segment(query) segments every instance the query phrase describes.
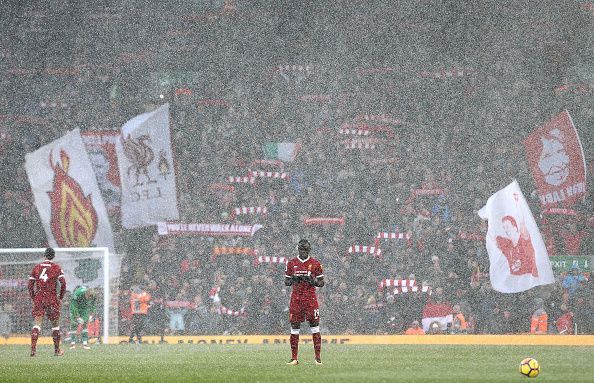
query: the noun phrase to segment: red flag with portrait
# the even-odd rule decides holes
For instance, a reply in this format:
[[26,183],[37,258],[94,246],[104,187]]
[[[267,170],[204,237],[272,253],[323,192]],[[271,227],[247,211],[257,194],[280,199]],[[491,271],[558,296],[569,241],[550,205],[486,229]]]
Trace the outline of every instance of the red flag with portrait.
[[528,163],[531,169],[536,186],[539,199],[543,208],[556,207],[571,207],[577,199],[586,193],[586,166],[582,146],[576,129],[569,113],[565,110],[543,125],[534,130],[524,141]]

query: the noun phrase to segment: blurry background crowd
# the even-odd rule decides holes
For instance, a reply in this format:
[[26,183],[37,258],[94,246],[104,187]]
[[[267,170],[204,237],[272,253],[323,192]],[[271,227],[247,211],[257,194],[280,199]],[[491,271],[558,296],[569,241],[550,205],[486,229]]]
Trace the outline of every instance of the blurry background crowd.
[[[123,257],[120,291],[120,331],[126,334],[130,310],[127,291],[137,285],[151,294],[153,303],[148,313],[149,333],[202,334],[286,333],[290,290],[283,285],[284,263],[257,263],[258,257],[294,257],[299,238],[310,240],[314,257],[322,262],[327,282],[320,292],[322,327],[332,333],[400,333],[428,313],[428,306],[444,305],[464,316],[468,333],[529,333],[532,313],[539,308],[548,313],[548,332],[557,332],[558,318],[572,318],[579,332],[594,333],[594,285],[589,273],[593,245],[594,215],[592,195],[588,193],[575,207],[576,215],[547,216],[541,212],[521,140],[535,128],[567,108],[581,137],[588,168],[588,189],[592,189],[594,112],[593,91],[594,4],[581,1],[542,1],[537,4],[418,1],[290,1],[193,0],[145,1],[105,0],[88,3],[56,0],[44,2],[25,1],[0,3],[0,247],[38,247],[47,243],[24,169],[24,156],[78,126],[82,131],[118,130],[131,117],[168,102],[182,222],[262,224],[252,238],[160,237],[155,227],[127,231],[120,227],[117,209],[110,212],[119,252]],[[589,264],[557,270],[557,283],[520,294],[499,294],[490,288],[484,237],[487,225],[476,215],[489,196],[516,178],[526,195],[552,256],[590,256]],[[229,183],[229,176],[248,176],[249,169],[285,173],[287,178],[257,177],[254,182]],[[379,288],[383,279],[414,280],[427,291]],[[274,143],[290,143],[291,160],[280,160]],[[235,207],[266,207],[266,214],[232,214]],[[382,252],[347,252],[353,245],[380,247]],[[382,232],[403,234],[397,239],[375,238]],[[305,221],[311,217],[338,218],[333,221]],[[5,306],[4,315],[17,317]]]

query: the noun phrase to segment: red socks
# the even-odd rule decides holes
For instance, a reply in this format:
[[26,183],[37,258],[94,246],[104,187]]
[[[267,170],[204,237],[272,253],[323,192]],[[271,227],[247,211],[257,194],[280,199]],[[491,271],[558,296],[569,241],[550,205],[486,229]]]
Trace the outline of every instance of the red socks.
[[40,331],[39,327],[35,326],[32,328],[31,335],[31,351],[36,352],[36,348],[37,342],[39,335]]
[[60,341],[61,337],[60,328],[58,327],[56,328],[52,328],[52,335],[55,351],[58,351],[60,346]]
[[292,355],[292,359],[298,360],[298,348],[299,338],[299,334],[291,334],[290,339],[290,343]]
[[315,359],[320,359],[321,347],[321,334],[318,332],[312,334],[313,341],[315,354]]
[[[321,335],[319,331],[319,327],[315,326],[317,327],[312,328],[313,332],[312,333],[313,342],[315,355],[315,359],[320,359],[321,349],[321,345],[322,341],[321,339]],[[298,329],[291,329],[290,343],[292,354],[292,359],[297,360],[298,358],[298,352],[299,336]]]

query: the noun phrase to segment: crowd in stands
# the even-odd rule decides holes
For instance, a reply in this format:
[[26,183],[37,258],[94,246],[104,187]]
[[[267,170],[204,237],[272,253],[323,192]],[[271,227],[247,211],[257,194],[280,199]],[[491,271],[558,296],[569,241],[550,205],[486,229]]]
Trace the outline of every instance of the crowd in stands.
[[[120,10],[110,0],[82,7],[68,21],[60,18],[60,8],[36,8],[24,5],[11,12],[24,14],[27,22],[16,26],[12,34],[25,42],[47,23],[65,22],[58,40],[68,42],[30,51],[1,36],[0,117],[0,247],[38,247],[46,241],[24,168],[24,156],[78,126],[84,131],[119,129],[126,120],[168,101],[182,222],[259,224],[264,227],[251,237],[161,237],[154,226],[132,230],[121,228],[117,211],[110,214],[119,252],[123,255],[119,302],[120,332],[127,335],[131,329],[129,290],[139,287],[151,294],[147,334],[221,334],[286,333],[290,289],[283,285],[284,263],[258,262],[258,257],[295,257],[299,238],[310,240],[314,257],[322,262],[327,285],[319,290],[323,332],[375,334],[422,333],[420,322],[434,310],[454,316],[449,329],[430,327],[429,332],[474,333],[573,333],[575,323],[580,333],[594,333],[594,282],[583,265],[556,272],[556,283],[517,294],[499,294],[490,287],[488,258],[484,243],[486,225],[476,214],[490,195],[516,178],[529,201],[552,256],[593,256],[594,208],[590,192],[575,205],[576,216],[545,216],[540,209],[522,143],[523,137],[565,108],[570,112],[581,137],[589,170],[587,190],[592,190],[594,105],[592,88],[568,86],[586,81],[579,74],[584,54],[594,43],[588,36],[594,19],[577,4],[562,10],[548,2],[528,17],[531,28],[512,5],[497,11],[521,32],[513,36],[503,31],[486,32],[485,26],[495,10],[478,5],[480,18],[442,35],[431,26],[452,22],[433,13],[430,21],[405,4],[376,6],[336,2],[327,9],[282,10],[274,6],[221,0],[186,10],[161,8]],[[264,145],[278,142],[294,143],[291,161],[265,156]],[[286,178],[256,177],[253,182],[229,183],[228,177],[251,177],[250,169],[288,174]],[[415,289],[382,286],[382,280],[415,281]],[[233,214],[236,207],[266,207],[266,213]],[[88,24],[93,32],[82,33],[77,25]],[[391,17],[402,21],[393,31]],[[0,309],[0,325],[9,312]],[[546,313],[545,328],[537,323]],[[313,216],[328,219],[308,223]],[[300,21],[298,13],[312,14]]]

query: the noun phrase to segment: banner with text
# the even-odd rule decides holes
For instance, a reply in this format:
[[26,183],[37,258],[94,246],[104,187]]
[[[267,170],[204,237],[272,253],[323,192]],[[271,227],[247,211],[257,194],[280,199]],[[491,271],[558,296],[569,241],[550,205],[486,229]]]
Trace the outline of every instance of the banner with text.
[[592,256],[551,256],[550,261],[554,270],[557,272],[563,272],[568,271],[575,267],[576,267],[583,271],[590,271],[591,269]]
[[209,237],[222,236],[253,236],[257,231],[263,227],[262,225],[215,224],[209,223],[192,223],[170,222],[160,222],[157,224],[158,234],[164,236],[168,235],[181,236],[205,236]]
[[571,207],[579,197],[584,195],[586,191],[586,167],[583,150],[577,131],[569,113],[565,110],[543,125],[539,127],[528,136],[524,141],[528,163],[531,169],[541,204],[543,208],[556,206]]

